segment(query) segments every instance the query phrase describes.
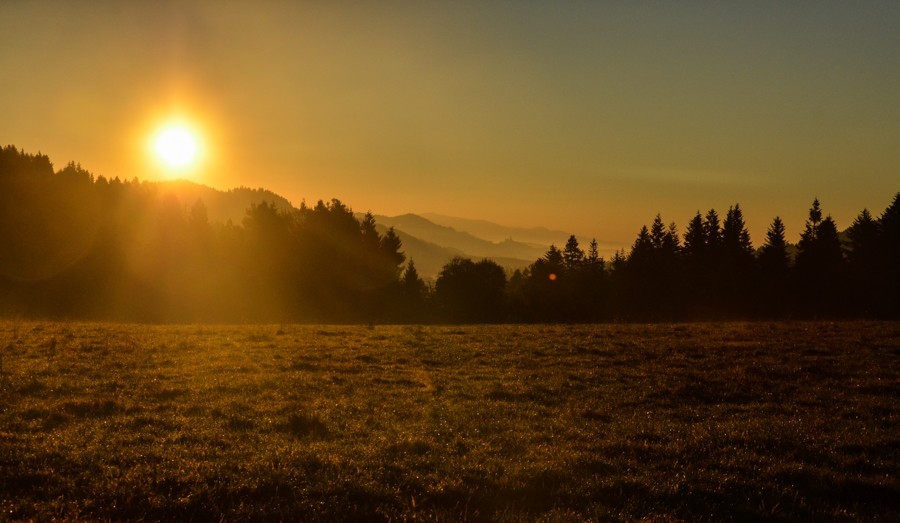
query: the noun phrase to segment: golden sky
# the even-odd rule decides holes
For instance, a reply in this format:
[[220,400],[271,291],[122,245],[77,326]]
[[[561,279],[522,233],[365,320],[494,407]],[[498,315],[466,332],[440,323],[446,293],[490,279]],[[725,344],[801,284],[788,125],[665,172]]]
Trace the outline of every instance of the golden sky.
[[879,215],[900,185],[900,2],[205,2],[10,2],[0,2],[0,143],[48,154],[58,167],[73,159],[100,176],[157,180],[167,174],[148,157],[146,144],[159,123],[174,116],[194,123],[205,145],[204,163],[185,176],[222,190],[240,185],[273,189],[296,204],[337,197],[357,210],[386,214],[434,212],[521,226],[547,226],[627,246],[658,211],[682,230],[695,211],[741,204],[757,246],[775,214],[785,219],[790,241],[797,241],[810,201],[817,196],[843,229],[864,206]]

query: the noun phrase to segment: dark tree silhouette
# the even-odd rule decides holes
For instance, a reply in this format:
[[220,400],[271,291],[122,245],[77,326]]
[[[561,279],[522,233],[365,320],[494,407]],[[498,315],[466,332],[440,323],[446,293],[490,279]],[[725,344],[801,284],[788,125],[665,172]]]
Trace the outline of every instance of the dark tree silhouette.
[[241,224],[210,222],[210,213],[203,201],[184,202],[161,184],[96,177],[74,162],[55,172],[48,156],[0,147],[0,313],[52,317],[155,321],[502,321],[558,321],[720,319],[752,314],[769,318],[861,315],[900,318],[900,192],[877,220],[864,209],[847,231],[844,246],[835,223],[814,200],[791,268],[784,225],[776,216],[756,260],[740,205],[730,207],[722,223],[714,209],[694,215],[687,225],[681,246],[677,229],[657,215],[650,226],[642,227],[630,252],[618,251],[606,264],[594,240],[586,252],[572,235],[561,250],[554,246],[526,269],[514,271],[508,284],[503,269],[494,262],[454,259],[444,267],[433,290],[421,280],[411,259],[407,265],[398,234],[391,229],[379,229],[371,212],[357,220],[349,207],[336,199],[294,209],[263,189],[239,189],[242,196],[255,198]]
[[562,256],[565,270],[568,271],[577,271],[581,266],[585,258],[585,253],[580,247],[575,235],[571,235],[568,240],[563,250]]
[[626,316],[637,319],[650,320],[663,320],[672,319],[678,315],[678,283],[677,278],[680,246],[675,225],[666,226],[658,213],[649,229],[645,226],[641,229],[626,263],[625,272],[624,312]]
[[722,242],[725,256],[732,259],[752,260],[754,254],[748,230],[746,228],[742,212],[739,205],[735,203],[734,207],[730,207],[723,225],[722,232]]
[[684,234],[683,252],[686,257],[699,259],[703,256],[706,249],[706,232],[704,228],[703,218],[698,210],[695,215],[688,224]]
[[[568,298],[563,283],[567,272],[564,254],[555,245],[551,245],[544,257],[537,260],[528,268],[521,290],[514,287],[520,293],[520,297],[524,302],[522,308],[526,311],[525,319],[529,321],[565,321],[565,316],[568,305]],[[577,248],[577,242],[573,245]]]
[[722,243],[720,260],[721,264],[720,290],[725,314],[732,317],[739,317],[748,315],[751,311],[754,300],[752,294],[757,285],[755,269],[755,258],[750,236],[745,224],[742,212],[738,204],[729,208],[722,229]]
[[505,307],[506,276],[501,266],[490,260],[485,259],[476,263],[471,260],[457,257],[444,266],[436,280],[435,289],[435,298],[439,306],[449,320],[457,322],[472,322],[476,323],[502,320]]
[[900,318],[900,302],[897,298],[900,294],[900,248],[900,192],[898,192],[880,217],[881,242],[884,261],[879,279],[882,283],[884,291],[884,298],[880,315],[895,318]]
[[722,236],[720,221],[718,214],[714,209],[710,209],[707,214],[703,223],[704,241],[707,251],[708,252],[717,255],[720,247],[721,246]]
[[401,251],[402,243],[392,226],[379,241],[379,250],[381,266],[381,272],[380,277],[383,281],[392,282],[398,277],[402,269],[401,268],[406,258],[405,254]]
[[608,286],[605,261],[599,254],[597,239],[592,239],[587,255],[580,271],[578,287],[581,291],[578,299],[578,305],[583,311],[581,320],[594,321],[606,319],[609,315],[609,304],[610,292]]
[[882,265],[886,259],[882,250],[880,223],[873,218],[867,209],[863,209],[847,231],[848,243],[846,251],[849,292],[853,301],[853,308],[866,316],[871,316],[884,305],[887,297],[883,293],[884,282],[879,280],[884,273]]
[[804,311],[813,316],[834,316],[840,312],[843,295],[843,262],[842,249],[836,226],[831,217],[822,218],[822,211],[818,199],[814,199],[799,243],[795,269],[800,303]]
[[682,295],[686,317],[695,318],[703,317],[703,310],[706,306],[705,302],[708,298],[710,281],[709,274],[709,259],[703,217],[698,210],[695,215],[689,222],[685,230],[682,251],[682,271],[684,284],[682,288]]
[[776,216],[768,230],[765,243],[760,250],[758,260],[761,285],[758,296],[757,314],[767,317],[782,317],[793,309],[791,302],[793,296],[792,283],[790,276],[790,259],[788,251],[784,225],[780,217]]
[[707,213],[704,220],[704,235],[703,280],[702,286],[703,298],[703,317],[719,319],[727,316],[725,309],[726,300],[723,282],[725,278],[725,272],[722,261],[723,256],[721,223],[718,214],[714,209],[710,209]]
[[684,236],[684,245],[681,251],[682,266],[679,272],[682,276],[680,292],[682,303],[683,315],[689,318],[700,319],[721,318],[729,316],[729,297],[736,291],[726,290],[728,268],[725,263],[723,231],[719,216],[715,209],[710,209],[703,218],[698,211],[688,224]]
[[399,318],[404,321],[417,322],[421,322],[428,319],[428,314],[426,309],[428,292],[426,283],[421,279],[415,266],[414,261],[410,259],[407,264],[400,281],[401,301]]
[[510,299],[518,317],[530,321],[581,322],[597,320],[603,316],[606,296],[604,260],[599,256],[596,241],[592,241],[588,255],[582,250],[576,237],[572,235],[568,240],[564,250],[560,251],[552,245],[544,257],[536,261],[524,272],[515,272],[510,280]]
[[247,250],[243,256],[243,265],[246,276],[245,298],[242,302],[241,314],[255,320],[260,320],[264,318],[289,319],[282,316],[293,303],[292,297],[296,289],[296,282],[289,279],[295,259],[296,251],[292,249],[292,216],[281,212],[272,204],[265,202],[249,208],[242,224],[247,234]]

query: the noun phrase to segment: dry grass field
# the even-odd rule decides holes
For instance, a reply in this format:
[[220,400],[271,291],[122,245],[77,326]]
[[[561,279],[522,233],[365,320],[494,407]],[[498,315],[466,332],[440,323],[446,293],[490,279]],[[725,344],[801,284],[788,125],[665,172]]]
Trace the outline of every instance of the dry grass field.
[[767,323],[559,326],[171,326],[0,321],[0,520],[497,520],[652,520],[656,521],[791,520],[896,520],[900,510],[900,323]]

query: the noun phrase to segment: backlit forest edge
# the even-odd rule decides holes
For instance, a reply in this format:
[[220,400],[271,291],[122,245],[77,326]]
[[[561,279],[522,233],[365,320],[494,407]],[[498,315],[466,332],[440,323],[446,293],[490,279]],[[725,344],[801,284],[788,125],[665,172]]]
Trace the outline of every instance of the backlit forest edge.
[[47,155],[27,153],[9,145],[0,151],[0,313],[38,317],[157,321],[445,322],[652,321],[757,318],[900,318],[900,192],[878,217],[863,209],[844,234],[815,199],[797,245],[789,244],[782,221],[775,216],[761,247],[754,249],[738,203],[721,215],[714,210],[696,214],[682,230],[659,217],[640,230],[630,252],[619,252],[609,261],[599,256],[595,242],[583,247],[573,235],[562,249],[553,246],[527,269],[507,274],[498,263],[457,258],[447,263],[432,286],[421,279],[392,229],[381,235],[371,214],[360,220],[338,199],[286,212],[266,203],[250,206],[242,223],[211,223],[203,202],[186,205],[152,184],[97,177],[73,162],[56,172]]

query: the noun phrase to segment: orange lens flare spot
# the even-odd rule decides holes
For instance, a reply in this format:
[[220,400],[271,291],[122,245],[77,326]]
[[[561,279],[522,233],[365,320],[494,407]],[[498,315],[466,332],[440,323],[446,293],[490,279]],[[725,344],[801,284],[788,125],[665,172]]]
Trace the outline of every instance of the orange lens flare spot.
[[548,277],[550,281],[554,281],[557,279],[557,275],[554,273],[550,273]]

